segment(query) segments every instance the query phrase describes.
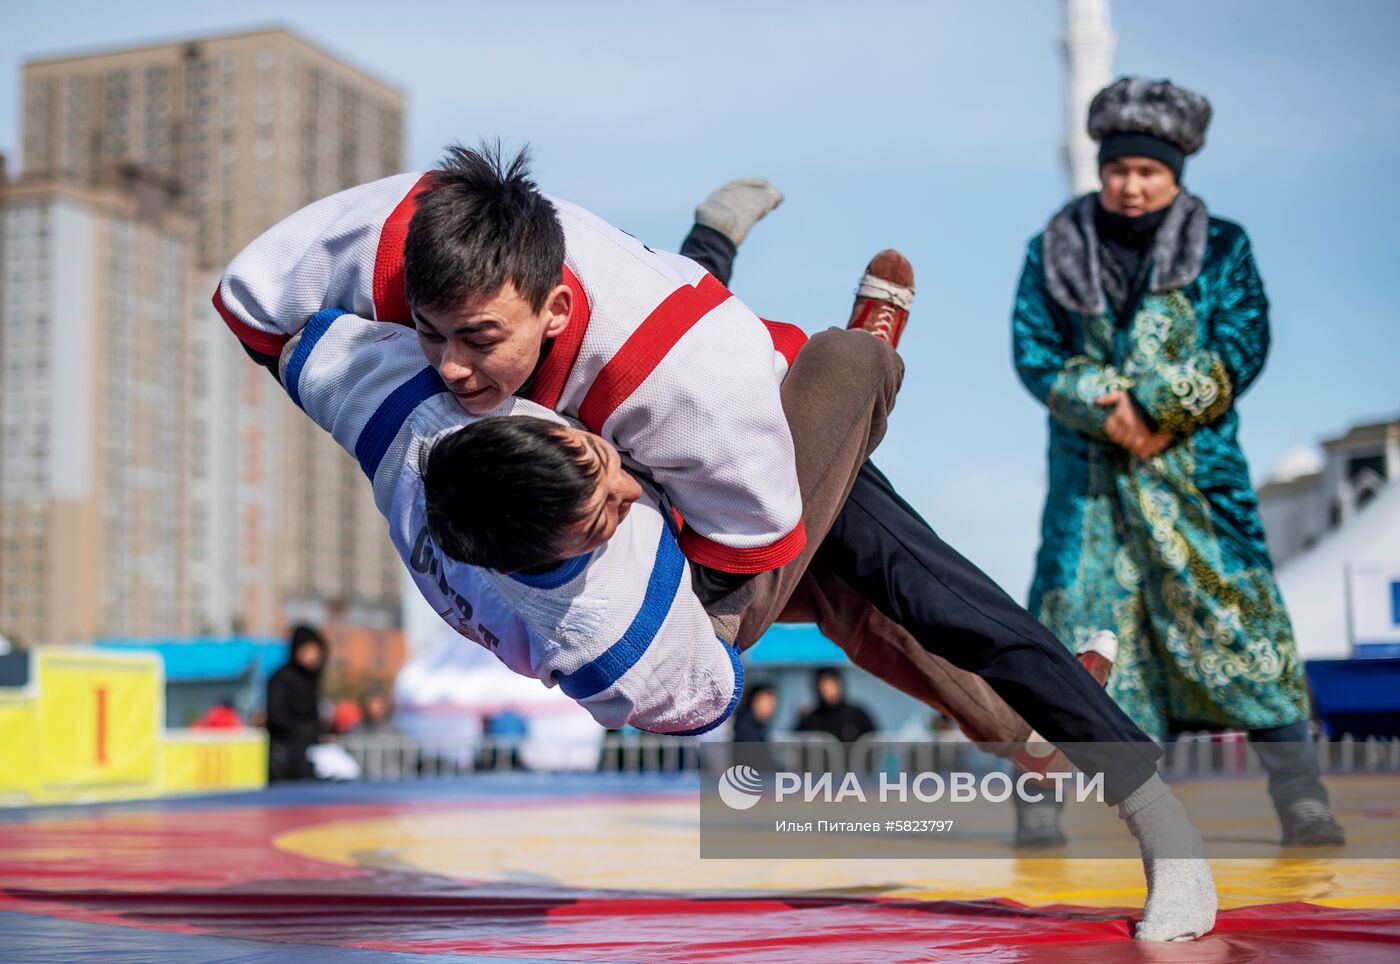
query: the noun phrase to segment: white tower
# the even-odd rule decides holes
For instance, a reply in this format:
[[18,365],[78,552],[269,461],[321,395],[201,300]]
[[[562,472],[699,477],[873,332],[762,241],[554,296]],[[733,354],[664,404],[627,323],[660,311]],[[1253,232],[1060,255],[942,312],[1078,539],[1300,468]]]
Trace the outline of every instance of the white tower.
[[1108,0],[1065,0],[1066,26],[1064,44],[1068,70],[1065,157],[1072,192],[1075,197],[1097,189],[1099,185],[1096,146],[1085,131],[1088,107],[1095,94],[1110,82],[1117,37],[1110,27]]

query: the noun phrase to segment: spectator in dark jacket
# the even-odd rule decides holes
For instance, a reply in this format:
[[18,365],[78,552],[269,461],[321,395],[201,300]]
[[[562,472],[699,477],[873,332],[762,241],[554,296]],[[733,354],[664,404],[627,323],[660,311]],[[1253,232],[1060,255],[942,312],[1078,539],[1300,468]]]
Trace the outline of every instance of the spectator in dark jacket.
[[310,779],[315,775],[307,756],[307,749],[318,741],[322,730],[319,714],[321,672],[326,660],[327,642],[319,631],[309,626],[297,625],[290,634],[290,661],[272,674],[268,681],[266,723],[269,736],[269,780]]
[[760,683],[747,688],[744,697],[733,718],[731,759],[734,764],[743,764],[762,771],[772,771],[778,768],[766,742],[770,737],[770,727],[777,708],[777,693],[771,685]]
[[815,682],[818,705],[802,717],[797,727],[800,731],[826,732],[842,742],[851,742],[876,729],[865,709],[857,705],[845,702],[842,679],[838,671],[832,668],[824,668],[816,673]]
[[734,716],[733,742],[763,742],[768,740],[771,723],[777,707],[777,699],[775,689],[767,684],[757,684],[749,689]]

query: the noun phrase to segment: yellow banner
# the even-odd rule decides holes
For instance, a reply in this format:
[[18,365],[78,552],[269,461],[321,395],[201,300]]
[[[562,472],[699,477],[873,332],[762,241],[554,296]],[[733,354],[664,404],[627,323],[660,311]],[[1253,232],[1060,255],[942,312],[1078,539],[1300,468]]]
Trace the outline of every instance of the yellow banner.
[[164,715],[163,671],[159,656],[153,653],[121,653],[83,649],[42,648],[33,654],[34,682],[39,693],[34,741],[38,770],[37,799],[44,802],[130,798],[156,794],[158,742]]
[[163,774],[161,789],[163,793],[179,793],[261,788],[267,784],[267,737],[261,730],[245,729],[225,731],[166,731],[162,740]]
[[34,728],[35,700],[23,690],[0,690],[0,805],[20,805],[29,802],[33,785],[36,781],[35,764],[35,739]]

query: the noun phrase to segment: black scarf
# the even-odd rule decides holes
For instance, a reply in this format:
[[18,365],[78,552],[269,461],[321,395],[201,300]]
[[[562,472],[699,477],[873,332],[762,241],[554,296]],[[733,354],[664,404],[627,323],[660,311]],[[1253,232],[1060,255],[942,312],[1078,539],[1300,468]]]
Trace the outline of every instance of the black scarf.
[[[1053,299],[1066,309],[1091,318],[1103,313],[1107,308],[1103,285],[1096,213],[1100,203],[1096,192],[1074,199],[1051,219],[1043,235],[1042,249],[1046,285]],[[1147,257],[1151,291],[1166,291],[1182,288],[1194,281],[1201,271],[1209,228],[1209,215],[1204,203],[1183,189],[1169,207],[1157,231]]]
[[1102,273],[1102,285],[1119,326],[1127,325],[1146,291],[1151,268],[1150,254],[1158,230],[1170,210],[1170,205],[1157,211],[1136,216],[1129,216],[1108,211],[1099,204],[1095,208],[1094,216]]

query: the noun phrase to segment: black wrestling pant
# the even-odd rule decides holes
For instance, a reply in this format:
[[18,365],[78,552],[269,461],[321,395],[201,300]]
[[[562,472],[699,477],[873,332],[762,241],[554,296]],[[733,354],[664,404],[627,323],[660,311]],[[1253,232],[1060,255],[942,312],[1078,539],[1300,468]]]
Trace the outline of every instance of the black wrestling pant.
[[[942,541],[873,464],[867,461],[859,472],[851,494],[813,562],[840,576],[849,586],[915,638],[927,650],[984,679],[1001,698],[1048,741],[1062,747],[1080,770],[1105,773],[1105,802],[1116,805],[1152,775],[1162,752],[1123,712],[1061,642],[974,565]],[[737,250],[729,240],[712,229],[696,225],[680,249],[727,285]],[[696,571],[695,588],[704,603],[734,589],[734,576]]]
[[865,462],[845,506],[813,561],[840,576],[858,593],[911,634],[927,650],[984,679],[1000,697],[1051,743],[1061,746],[1080,770],[1105,772],[1105,801],[1116,804],[1153,774],[1161,751],[1123,712],[1061,642],[974,565],[941,540],[872,463]]

